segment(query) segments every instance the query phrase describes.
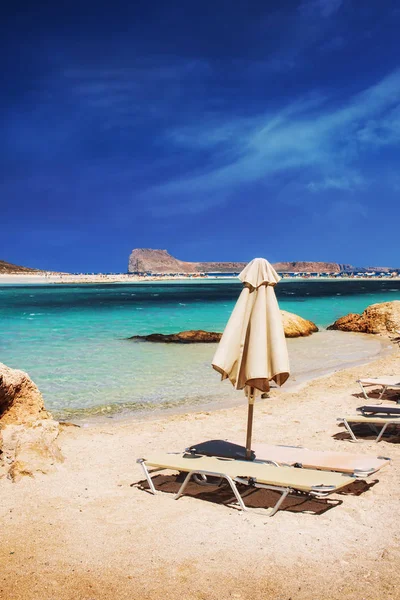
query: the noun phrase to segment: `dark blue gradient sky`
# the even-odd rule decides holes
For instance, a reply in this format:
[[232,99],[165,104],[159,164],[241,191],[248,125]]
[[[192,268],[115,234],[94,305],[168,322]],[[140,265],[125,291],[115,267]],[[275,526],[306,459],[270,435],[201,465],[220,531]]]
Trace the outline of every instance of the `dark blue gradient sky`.
[[0,184],[1,218],[0,259],[35,267],[77,271],[125,271],[130,250],[135,247],[165,248],[183,260],[247,260],[260,255],[272,260],[321,260],[347,262],[357,265],[400,266],[400,2],[390,0],[272,0],[134,1],[34,2],[22,0],[2,8],[1,33],[5,63],[0,101]]

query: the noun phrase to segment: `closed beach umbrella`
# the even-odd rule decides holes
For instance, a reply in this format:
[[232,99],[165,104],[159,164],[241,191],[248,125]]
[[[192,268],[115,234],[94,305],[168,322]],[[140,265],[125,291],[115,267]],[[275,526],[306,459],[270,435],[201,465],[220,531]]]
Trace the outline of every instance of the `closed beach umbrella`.
[[239,276],[244,286],[225,329],[212,362],[212,367],[221,374],[223,380],[229,378],[236,389],[244,389],[249,401],[246,447],[246,456],[250,459],[254,401],[256,396],[269,391],[271,379],[281,386],[289,378],[289,360],[281,315],[273,287],[279,282],[280,278],[270,263],[263,258],[256,258],[248,264]]

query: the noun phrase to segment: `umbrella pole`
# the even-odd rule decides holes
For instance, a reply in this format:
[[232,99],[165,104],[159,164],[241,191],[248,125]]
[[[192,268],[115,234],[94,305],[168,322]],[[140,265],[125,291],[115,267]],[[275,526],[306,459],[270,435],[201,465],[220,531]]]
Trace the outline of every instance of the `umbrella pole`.
[[247,425],[246,448],[246,459],[249,460],[251,459],[251,451],[252,429],[253,422],[254,402],[255,398],[254,397],[254,388],[250,388],[248,396],[248,416]]

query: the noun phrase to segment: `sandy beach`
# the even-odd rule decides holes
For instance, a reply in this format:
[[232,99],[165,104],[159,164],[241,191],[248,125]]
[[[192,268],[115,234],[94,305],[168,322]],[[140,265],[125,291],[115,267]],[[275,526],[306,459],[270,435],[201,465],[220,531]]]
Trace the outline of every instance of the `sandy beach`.
[[[337,425],[336,418],[352,412],[363,402],[356,381],[357,377],[399,373],[400,354],[397,349],[392,354],[367,365],[346,370],[309,382],[298,391],[271,392],[271,398],[256,402],[254,442],[300,445],[315,449],[336,450],[391,457],[392,464],[370,478],[367,483],[355,482],[350,488],[328,500],[289,499],[273,518],[266,517],[261,508],[244,513],[223,504],[224,495],[193,485],[186,496],[175,502],[171,493],[150,494],[135,484],[144,478],[135,460],[157,450],[174,451],[206,439],[227,438],[242,443],[245,433],[247,404],[213,412],[167,415],[162,418],[129,419],[119,423],[104,419],[84,427],[65,424],[59,441],[65,460],[53,474],[21,479],[17,484],[2,478],[0,488],[0,510],[2,525],[0,552],[0,597],[5,600],[120,599],[246,599],[307,600],[315,598],[362,600],[399,598],[400,523],[398,518],[400,465],[399,437],[391,436],[376,444],[370,436],[358,444],[351,443],[345,431]],[[276,498],[264,491],[257,491],[248,502],[254,506],[269,506]],[[176,491],[173,477],[165,476],[157,481],[163,490]]]
[[5,2],[2,13],[4,60],[1,103],[0,386],[0,600],[400,600],[400,2],[327,0],[203,2],[28,2]]

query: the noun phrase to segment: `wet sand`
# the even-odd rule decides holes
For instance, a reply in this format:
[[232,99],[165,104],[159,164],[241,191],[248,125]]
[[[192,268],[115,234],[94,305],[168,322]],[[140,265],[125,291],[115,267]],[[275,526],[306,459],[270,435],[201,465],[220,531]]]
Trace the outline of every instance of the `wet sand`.
[[[255,409],[254,441],[258,442],[303,445],[311,448],[390,456],[393,462],[367,483],[355,482],[349,489],[326,500],[289,499],[273,518],[266,517],[261,508],[244,513],[224,504],[225,495],[193,486],[189,494],[176,501],[166,492],[153,496],[136,484],[144,478],[135,460],[157,450],[174,451],[206,439],[225,438],[244,442],[247,404],[228,409],[167,416],[163,418],[95,423],[87,427],[64,426],[59,442],[66,460],[53,474],[24,479],[15,484],[2,478],[0,486],[1,542],[0,547],[0,598],[7,600],[120,599],[172,599],[199,600],[244,599],[309,600],[313,598],[360,600],[400,599],[400,521],[398,517],[400,472],[400,437],[390,436],[377,444],[368,436],[358,444],[351,443],[345,431],[337,425],[336,418],[353,412],[362,402],[356,378],[400,373],[400,352],[396,352],[370,364],[351,368],[307,383],[299,391],[273,392],[268,400],[258,400]],[[247,502],[259,507],[271,505],[275,500],[271,493],[256,491]],[[170,476],[157,480],[164,490],[174,491],[177,487]]]

